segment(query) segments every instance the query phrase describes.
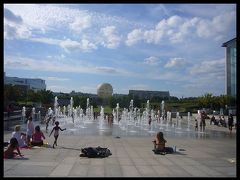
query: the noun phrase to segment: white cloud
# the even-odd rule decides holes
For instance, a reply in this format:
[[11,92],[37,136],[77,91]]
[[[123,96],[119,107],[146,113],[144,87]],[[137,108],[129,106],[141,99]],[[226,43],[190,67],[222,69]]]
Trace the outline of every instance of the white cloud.
[[92,50],[93,49],[97,49],[97,47],[93,42],[92,44],[89,40],[85,39],[82,39],[81,44],[81,48],[83,51],[87,51],[88,52]]
[[[75,32],[80,32],[83,30],[88,30],[92,31],[95,27],[98,31],[101,27],[112,26],[118,26],[118,25],[122,26],[141,27],[145,27],[145,25],[134,21],[130,21],[120,16],[112,16],[102,13],[92,11],[82,10],[65,5],[49,4],[5,4],[4,7],[7,8],[22,18],[25,23],[29,28],[42,31],[44,33],[51,31],[57,32],[71,29]],[[93,32],[96,33],[97,31]]]
[[194,65],[190,71],[190,73],[191,75],[212,76],[216,78],[217,77],[224,77],[225,73],[225,69],[224,68],[225,64],[225,60],[223,59],[218,59],[220,60],[204,61],[199,64]]
[[129,85],[129,90],[132,90],[130,89],[135,90],[148,90],[152,89],[148,86],[150,85],[142,84],[135,84],[130,86]]
[[71,29],[78,33],[82,33],[80,32],[83,30],[91,27],[91,16],[89,15],[85,15],[87,16],[76,17],[74,21],[74,22],[71,23],[70,26]]
[[121,39],[116,33],[117,33],[116,31],[116,27],[114,26],[108,26],[104,28],[100,28],[102,29],[100,30],[103,35],[104,39],[102,43],[103,45],[104,46],[108,48],[117,48],[120,43]]
[[10,69],[38,71],[40,72],[44,71],[49,72],[63,72],[76,73],[97,74],[102,74],[115,75],[117,74],[121,76],[131,76],[129,77],[137,76],[141,76],[137,74],[137,75],[132,72],[128,72],[128,71],[124,69],[105,66],[97,66],[97,67],[92,64],[83,64],[69,63],[69,61],[63,62],[58,61],[53,59],[54,60],[49,61],[49,59],[45,60],[34,59],[30,58],[24,58],[15,56],[13,57],[5,57],[4,62],[4,69]]
[[62,7],[58,7],[54,5],[49,5],[39,4],[41,5],[33,4],[8,4],[4,6],[6,7],[21,17],[25,23],[25,24],[34,29],[38,29],[53,30],[57,28],[66,27],[68,27],[69,23],[74,22],[72,21],[76,18],[74,17],[80,17],[86,14],[82,12],[77,10]]
[[10,39],[8,40],[17,39],[26,39],[30,37],[32,33],[31,32],[31,31],[23,22],[21,17],[16,15],[8,9],[4,8],[4,39]]
[[186,63],[185,59],[183,58],[174,58],[172,59],[166,63],[164,67],[167,68],[179,68],[183,67]]
[[158,44],[163,37],[164,33],[164,31],[160,30],[147,30],[149,31],[145,31],[144,34],[143,39],[144,37],[144,39],[147,43],[151,43]]
[[114,74],[118,73],[118,72],[115,68],[107,67],[97,67],[94,69],[98,72],[100,72]]
[[46,38],[43,37],[39,38],[30,38],[28,39],[32,41],[44,43],[52,45],[61,45],[59,44],[63,41],[61,40],[50,38]]
[[175,16],[171,16],[167,21],[167,25],[170,27],[177,27],[181,25],[184,21],[180,16],[174,15]]
[[68,81],[69,79],[68,78],[64,78],[54,77],[48,76],[50,77],[45,77],[41,79],[43,79],[53,81]]
[[73,51],[80,50],[81,46],[81,44],[79,42],[68,39],[67,39],[65,40],[64,40],[60,42],[60,46],[67,52]]
[[202,19],[197,23],[196,30],[198,36],[201,37],[205,38],[212,37],[217,37],[221,35],[229,30],[232,29],[233,25],[232,27],[233,24],[236,29],[236,12],[234,11],[230,11],[232,12],[226,12],[214,17],[212,20]]
[[210,37],[216,40],[222,39],[224,34],[226,34],[233,26],[236,27],[236,11],[230,11],[216,16],[211,19],[204,19],[199,17],[185,18],[175,15],[172,16],[166,19],[163,19],[157,23],[154,29],[142,30],[144,29],[135,29],[128,34],[126,42],[127,46],[131,46],[142,40],[148,43],[159,44],[161,41],[173,43],[181,43],[187,39],[191,39],[195,37],[206,38]]
[[141,29],[134,29],[134,30],[129,33],[128,32],[126,43],[128,46],[131,46],[135,44],[139,41],[142,40],[143,36],[143,33]]
[[157,65],[159,63],[159,59],[157,57],[151,56],[145,59],[144,60],[144,64],[153,65]]
[[[59,46],[65,50],[66,52],[70,53],[72,51],[81,51],[88,52],[92,50],[93,49],[97,49],[97,46],[93,43],[86,39],[82,39],[80,42],[69,39],[69,38],[62,40],[50,38],[30,38],[29,40],[37,42],[45,43],[47,44]],[[62,54],[61,57],[62,58],[66,57]]]
[[68,86],[53,85],[47,85],[47,90],[50,90],[54,92],[60,92],[67,93],[71,92],[73,88],[72,88]]

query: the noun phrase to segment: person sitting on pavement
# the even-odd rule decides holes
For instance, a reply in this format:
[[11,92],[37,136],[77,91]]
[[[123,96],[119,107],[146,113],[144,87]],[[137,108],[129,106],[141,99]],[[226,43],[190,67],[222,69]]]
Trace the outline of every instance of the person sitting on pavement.
[[214,125],[216,120],[214,114],[210,120],[210,124],[211,126],[213,122]]
[[167,147],[164,145],[168,142],[164,139],[163,134],[163,132],[158,132],[156,136],[155,140],[151,141],[154,143],[154,151],[156,154],[161,153],[159,154],[173,153],[174,151],[172,147]]
[[24,133],[20,131],[21,127],[21,125],[16,125],[14,129],[14,132],[12,132],[12,137],[17,139],[19,147],[28,147],[26,137],[26,133]]
[[227,124],[225,119],[223,115],[221,119],[220,118],[220,123],[222,127],[227,127]]
[[43,144],[43,139],[45,139],[45,137],[43,133],[40,129],[40,127],[38,124],[35,128],[35,130],[32,136],[32,140],[31,145],[34,146],[42,146]]
[[[5,152],[4,150],[4,158],[9,159],[13,158],[17,155],[21,156],[22,158],[23,156],[20,151],[17,139],[14,137],[10,139],[10,143],[7,148]],[[17,152],[14,151],[17,150]]]

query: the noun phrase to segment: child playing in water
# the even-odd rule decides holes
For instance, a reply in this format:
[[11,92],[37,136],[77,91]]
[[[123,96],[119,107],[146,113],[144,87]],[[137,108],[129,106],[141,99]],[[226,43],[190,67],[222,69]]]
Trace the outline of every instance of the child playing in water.
[[54,136],[55,140],[53,146],[53,148],[55,148],[54,145],[58,146],[57,145],[57,141],[59,134],[59,130],[63,131],[67,129],[66,128],[62,129],[59,127],[59,122],[57,121],[56,120],[55,125],[52,130],[49,136],[50,137],[54,130]]
[[49,121],[50,123],[51,117],[51,116],[46,115],[45,118],[45,120],[44,120],[46,124],[46,133],[48,131]]
[[[17,155],[21,156],[22,158],[23,156],[20,151],[19,148],[18,142],[16,138],[15,139],[14,137],[10,139],[10,143],[7,148],[5,152],[4,153],[4,158],[8,159],[13,158]],[[17,152],[14,151],[17,150]]]
[[198,121],[199,120],[195,119],[195,131],[198,131]]

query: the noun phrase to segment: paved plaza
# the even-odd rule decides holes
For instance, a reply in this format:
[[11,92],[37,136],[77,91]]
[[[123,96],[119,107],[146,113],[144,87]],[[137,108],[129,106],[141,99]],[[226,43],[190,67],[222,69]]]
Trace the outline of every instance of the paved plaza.
[[[31,149],[22,149],[21,151],[25,158],[9,159],[4,159],[4,177],[237,177],[236,168],[236,130],[234,129],[232,135],[230,135],[227,128],[207,124],[206,133],[192,132],[193,136],[183,136],[176,134],[174,136],[166,133],[165,137],[167,141],[166,147],[176,145],[178,151],[173,154],[157,155],[152,152],[153,147],[152,140],[156,134],[152,134],[141,136],[121,136],[117,139],[115,135],[105,135],[98,132],[95,134],[77,134],[60,132],[58,144],[54,150],[51,146],[54,140],[53,136],[49,137],[50,130],[46,133],[44,125],[40,125],[49,143],[49,147],[34,147]],[[79,157],[80,149],[88,146],[97,147],[95,146],[107,147],[111,150],[112,155],[105,158],[95,158]],[[4,140],[7,141],[11,138],[11,131],[4,131]]]

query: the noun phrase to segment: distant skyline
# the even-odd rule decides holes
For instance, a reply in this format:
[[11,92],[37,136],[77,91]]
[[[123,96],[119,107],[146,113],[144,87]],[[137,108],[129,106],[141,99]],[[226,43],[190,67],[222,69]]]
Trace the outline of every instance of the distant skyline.
[[196,97],[211,93],[216,96],[225,94],[225,48],[221,47],[223,43],[236,37],[236,4],[4,4],[4,71],[6,75],[24,78],[40,78],[46,81],[48,91],[70,93],[71,91],[97,94],[97,86],[102,83],[110,83],[113,87],[113,94],[128,94],[128,90],[170,91],[170,96],[183,97]]

